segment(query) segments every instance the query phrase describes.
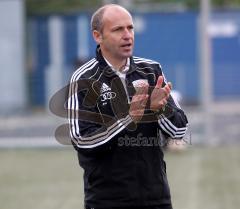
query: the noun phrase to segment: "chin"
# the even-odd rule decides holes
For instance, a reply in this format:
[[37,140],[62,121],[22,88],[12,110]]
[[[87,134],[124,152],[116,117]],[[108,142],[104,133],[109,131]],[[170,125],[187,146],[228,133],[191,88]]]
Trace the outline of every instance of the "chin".
[[132,50],[131,52],[123,53],[123,57],[126,58],[127,58],[131,57],[133,53],[132,54]]

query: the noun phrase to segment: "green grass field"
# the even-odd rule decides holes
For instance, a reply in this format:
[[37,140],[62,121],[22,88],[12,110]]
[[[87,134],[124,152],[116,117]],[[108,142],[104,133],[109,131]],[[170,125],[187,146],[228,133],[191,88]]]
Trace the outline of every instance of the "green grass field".
[[[77,163],[77,159],[74,150],[70,149],[0,149],[0,209],[83,209],[83,195],[82,172]],[[230,146],[232,147],[204,148],[196,148],[190,147],[186,151],[179,153],[166,153],[167,169],[172,195],[173,204],[175,209],[237,209],[240,205],[240,146]]]

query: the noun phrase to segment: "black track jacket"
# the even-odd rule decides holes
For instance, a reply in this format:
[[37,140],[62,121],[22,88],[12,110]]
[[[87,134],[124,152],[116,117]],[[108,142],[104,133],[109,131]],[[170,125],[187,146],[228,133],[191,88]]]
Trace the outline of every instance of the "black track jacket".
[[[160,205],[162,204],[171,203],[170,193],[166,175],[166,168],[161,147],[161,139],[163,135],[176,139],[180,139],[185,135],[187,128],[187,119],[184,113],[177,103],[170,96],[165,112],[157,114],[157,115],[146,108],[144,116],[140,122],[135,124],[129,115],[129,102],[134,94],[135,90],[133,84],[138,81],[146,80],[151,87],[155,86],[159,75],[163,75],[161,67],[157,62],[143,58],[135,57],[130,57],[130,67],[126,74],[125,82],[125,86],[118,76],[107,64],[98,46],[96,57],[83,65],[73,73],[69,88],[68,111],[72,143],[78,152],[79,165],[84,169],[84,183],[85,203],[88,207],[95,208],[101,208]],[[151,92],[153,88],[149,88],[149,96]],[[149,108],[149,101],[147,105]]]

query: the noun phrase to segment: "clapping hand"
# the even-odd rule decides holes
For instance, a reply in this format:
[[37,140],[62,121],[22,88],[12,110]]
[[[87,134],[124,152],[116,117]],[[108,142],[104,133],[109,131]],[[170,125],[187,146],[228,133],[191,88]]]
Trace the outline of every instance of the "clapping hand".
[[169,81],[164,87],[162,87],[163,81],[163,76],[159,76],[158,79],[157,83],[152,92],[150,99],[151,100],[150,107],[151,110],[156,112],[157,111],[161,110],[167,103],[167,99],[169,98],[171,89],[172,89],[172,85]]
[[147,102],[149,97],[148,92],[149,85],[146,83],[144,83],[137,87],[136,88],[136,92],[132,99],[130,106],[129,113],[134,122],[136,122],[140,121],[144,113],[146,105]]

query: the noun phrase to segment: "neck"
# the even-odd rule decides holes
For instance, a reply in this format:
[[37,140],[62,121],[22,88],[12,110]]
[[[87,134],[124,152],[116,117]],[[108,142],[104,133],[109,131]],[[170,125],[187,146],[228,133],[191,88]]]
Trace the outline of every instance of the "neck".
[[127,58],[121,59],[115,59],[110,56],[107,56],[107,55],[103,53],[104,58],[107,59],[108,62],[112,65],[115,70],[117,70],[122,71],[126,65],[127,63]]
[[113,67],[115,69],[119,71],[122,71],[126,65],[127,63],[127,59],[121,60],[123,61],[114,62],[114,60],[112,61],[107,58],[106,58],[110,63]]

